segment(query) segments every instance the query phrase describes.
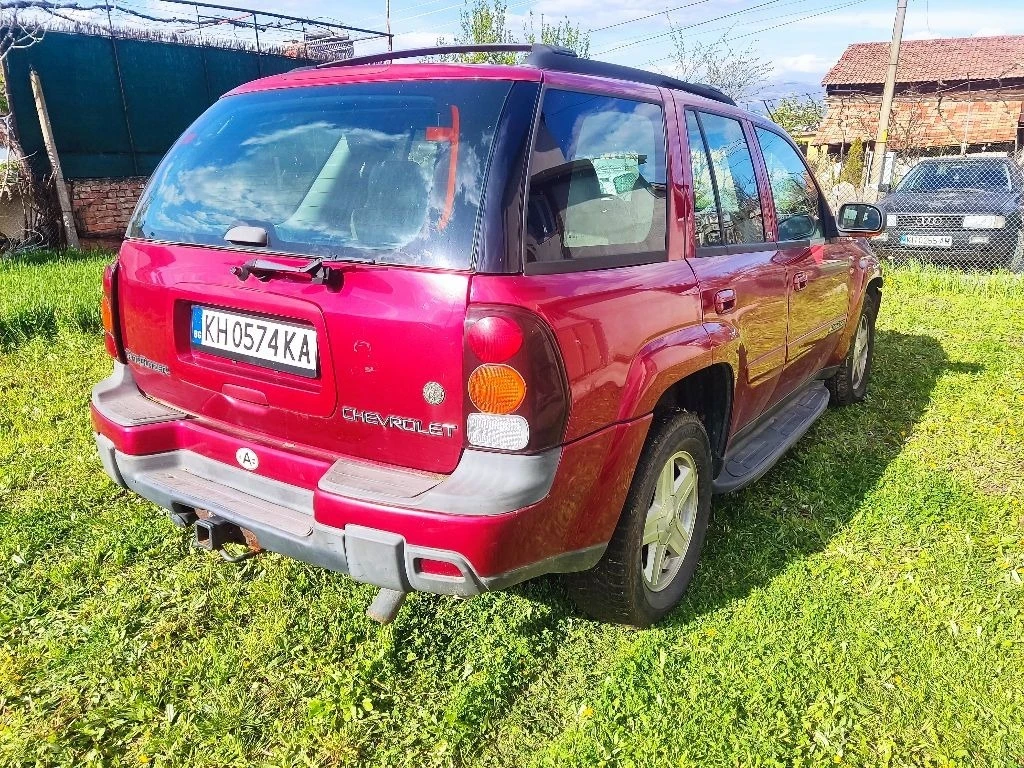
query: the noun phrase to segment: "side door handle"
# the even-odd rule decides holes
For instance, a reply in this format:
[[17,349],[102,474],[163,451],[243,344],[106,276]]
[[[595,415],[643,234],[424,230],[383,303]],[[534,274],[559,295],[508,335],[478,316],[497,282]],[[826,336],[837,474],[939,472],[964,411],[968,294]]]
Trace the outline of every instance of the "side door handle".
[[736,293],[734,289],[721,289],[715,295],[715,309],[718,314],[725,314],[733,310],[736,305]]
[[797,292],[806,288],[808,281],[806,273],[802,271],[799,271],[795,273],[793,280],[793,287]]

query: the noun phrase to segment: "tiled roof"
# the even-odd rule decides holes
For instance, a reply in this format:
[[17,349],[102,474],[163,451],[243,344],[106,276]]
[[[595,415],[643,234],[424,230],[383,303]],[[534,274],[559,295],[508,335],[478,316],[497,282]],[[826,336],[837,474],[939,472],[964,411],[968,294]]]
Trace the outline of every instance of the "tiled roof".
[[[904,83],[1011,78],[1024,78],[1024,35],[983,37],[907,40],[902,42],[896,82]],[[861,84],[884,83],[889,56],[889,43],[859,43],[848,46],[840,59],[824,77],[821,85]]]
[[[894,101],[888,141],[895,147],[902,142],[917,148],[957,146],[966,139],[971,144],[1015,141],[1024,103],[1021,99],[986,101],[981,93],[976,101],[930,98],[915,99],[911,101]],[[826,114],[812,143],[816,145],[848,143],[858,136],[863,140],[875,140],[881,102],[877,100],[855,100],[830,97]]]

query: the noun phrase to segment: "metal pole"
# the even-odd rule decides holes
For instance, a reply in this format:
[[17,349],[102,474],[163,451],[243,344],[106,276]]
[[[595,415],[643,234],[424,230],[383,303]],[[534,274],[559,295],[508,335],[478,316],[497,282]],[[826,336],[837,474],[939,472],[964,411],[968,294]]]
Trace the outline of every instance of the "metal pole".
[[260,46],[259,31],[256,14],[252,13],[255,33],[255,39],[257,51],[257,66],[258,76],[262,77],[262,67],[261,60],[262,54]]
[[964,129],[964,136],[960,152],[961,156],[966,155],[969,139],[969,133],[973,101],[971,93],[971,84],[970,75],[968,71],[967,76],[967,84],[968,106]]
[[112,22],[110,4],[108,0],[105,4],[108,21],[113,56],[126,128],[126,135],[128,139],[133,173],[136,177],[140,175],[136,147],[132,130],[120,61],[116,35]]
[[890,54],[873,152],[869,181],[869,188],[877,197],[877,188],[881,181],[887,145],[887,132],[892,106],[903,29],[907,6],[907,0],[898,0],[890,48]]
[[198,3],[195,7],[197,22],[197,29],[199,30],[200,48],[200,54],[202,59],[205,91],[207,98],[207,105],[213,104],[214,96],[211,92],[209,70],[206,49],[202,33],[202,21]]
[[386,9],[386,29],[388,41],[388,51],[393,51],[393,37],[391,33],[390,16],[390,0],[385,0]]
[[[201,7],[221,10],[236,11],[243,15],[249,15],[253,13],[252,9],[206,2],[198,2]],[[362,28],[349,25],[319,22],[323,26],[331,27],[364,33],[370,35],[381,36],[380,30]],[[318,20],[261,10],[259,15],[280,19],[301,22],[313,23]],[[161,0],[161,2],[182,5],[195,5],[197,0]]]
[[53,171],[58,199],[61,210],[66,237],[69,247],[78,249],[80,245],[74,220],[70,199],[60,163],[54,136],[45,103],[40,77],[34,69],[30,73],[30,79],[41,129],[44,141]]

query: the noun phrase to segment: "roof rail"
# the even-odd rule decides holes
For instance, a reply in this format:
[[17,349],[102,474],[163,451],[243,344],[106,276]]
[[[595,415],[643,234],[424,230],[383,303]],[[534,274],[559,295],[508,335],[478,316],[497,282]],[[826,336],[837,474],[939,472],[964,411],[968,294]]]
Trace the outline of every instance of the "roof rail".
[[535,45],[525,63],[543,70],[554,70],[643,83],[666,88],[681,90],[706,98],[733,106],[737,106],[734,100],[718,89],[709,85],[688,82],[650,71],[596,60],[576,57],[576,54],[564,48],[542,45]]
[[318,64],[316,68],[326,68],[372,64],[403,59],[450,54],[504,52],[529,53],[524,64],[543,70],[567,72],[648,84],[661,87],[685,91],[708,99],[736,106],[735,101],[717,88],[709,85],[688,82],[650,71],[580,57],[572,50],[564,47],[539,44],[470,44],[466,45],[438,46],[385,52]]
[[469,44],[465,45],[436,46],[396,51],[391,51],[332,61],[316,65],[317,69],[345,66],[354,66],[378,63],[389,61],[435,55],[470,53],[515,52],[531,52],[539,46],[528,44]]

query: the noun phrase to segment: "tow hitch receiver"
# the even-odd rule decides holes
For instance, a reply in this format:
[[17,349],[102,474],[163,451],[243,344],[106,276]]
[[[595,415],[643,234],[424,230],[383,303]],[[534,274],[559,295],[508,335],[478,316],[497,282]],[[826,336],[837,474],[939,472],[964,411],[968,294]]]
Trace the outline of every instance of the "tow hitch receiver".
[[[194,531],[196,546],[211,552],[217,551],[227,562],[240,562],[255,556],[262,551],[254,537],[250,540],[251,535],[235,524],[212,515],[196,520]],[[238,544],[247,546],[248,550],[238,555],[231,555],[224,547],[228,544]]]

